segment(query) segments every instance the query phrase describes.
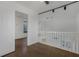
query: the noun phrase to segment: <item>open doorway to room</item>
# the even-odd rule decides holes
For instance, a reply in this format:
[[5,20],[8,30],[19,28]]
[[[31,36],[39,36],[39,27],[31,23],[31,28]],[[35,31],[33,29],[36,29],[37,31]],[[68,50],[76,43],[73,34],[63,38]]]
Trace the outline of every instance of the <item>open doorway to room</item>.
[[18,56],[26,55],[25,52],[26,54],[27,46],[26,48],[27,44],[27,35],[28,31],[27,30],[28,26],[27,28],[28,24],[28,15],[21,12],[16,11],[15,14],[15,40],[16,38],[15,43],[16,41],[15,46],[16,44],[15,48],[17,55],[15,56],[19,55]]
[[15,13],[15,38],[18,39],[27,38],[27,29],[28,19],[28,15],[25,14],[17,11]]

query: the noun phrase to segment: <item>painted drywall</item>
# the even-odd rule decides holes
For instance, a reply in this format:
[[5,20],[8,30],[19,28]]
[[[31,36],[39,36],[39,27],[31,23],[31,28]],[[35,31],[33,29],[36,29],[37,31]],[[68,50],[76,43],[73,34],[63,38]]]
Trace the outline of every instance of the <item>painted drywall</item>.
[[11,52],[15,51],[15,11],[18,11],[28,15],[28,38],[26,39],[27,41],[27,45],[30,45],[37,42],[38,34],[38,29],[37,31],[38,27],[37,24],[38,24],[36,20],[37,20],[36,15],[34,11],[26,7],[22,6],[21,5],[16,3],[17,2],[0,2],[0,9],[1,7],[0,12],[0,29],[1,27],[0,32],[0,56],[2,56]]
[[77,41],[76,44],[77,42],[77,47],[76,48],[77,52],[79,52],[79,12],[76,19],[77,19],[77,34],[78,32],[77,37]]
[[28,43],[27,41],[28,45],[34,44],[32,43],[37,43],[38,41],[38,18],[37,14],[33,15],[33,13],[31,17],[30,15],[30,19],[28,23],[28,41],[27,39]]
[[[15,26],[16,24],[15,29],[15,39],[26,38],[27,37],[27,33],[24,33],[24,26],[23,28],[24,22],[24,18],[27,22],[28,20],[28,18],[26,18],[19,16],[21,15],[16,14],[17,12],[15,13],[16,15],[15,18]],[[27,17],[27,15],[25,16]],[[27,25],[28,25],[28,24],[27,23]]]
[[76,32],[76,26],[77,28],[76,23],[76,19],[75,21],[76,18],[78,9],[74,8],[76,9],[73,8],[77,6],[73,6],[76,4],[69,6],[68,6],[66,11],[62,8],[57,10],[56,9],[54,13],[52,12],[50,12],[40,15],[40,24],[41,22],[40,26],[41,26],[40,30],[43,31],[51,31],[64,32]]
[[[58,10],[55,10],[55,12],[54,13],[51,11],[51,12],[45,13],[40,15],[39,17],[41,18],[39,19],[39,32],[41,37],[42,36],[42,38],[39,39],[41,43],[47,44],[55,47],[61,48],[61,49],[68,50],[68,51],[75,52],[75,53],[79,53],[78,48],[79,47],[79,44],[78,43],[79,43],[79,39],[77,38],[78,36],[77,37],[75,35],[78,35],[79,33],[78,33],[79,24],[78,23],[79,21],[78,20],[79,20],[78,15],[79,14],[79,2],[71,5],[73,5],[67,6],[67,9],[65,11],[64,8],[58,9]],[[61,39],[60,38],[63,38],[63,40],[65,43],[64,44],[68,41],[68,42],[72,42],[68,44],[71,44],[71,46],[72,48],[71,49],[67,49],[67,47],[63,47],[63,46],[61,46],[61,43],[63,43],[63,42],[61,42]],[[59,35],[58,37],[54,37],[54,40],[52,36],[54,32],[58,33],[58,34],[57,34],[54,36]],[[66,37],[66,38],[61,37],[61,34],[59,34],[59,33],[62,33],[63,32],[64,37]],[[67,35],[72,35],[68,37],[66,37]],[[74,39],[71,39],[72,37],[71,37],[73,35]],[[69,33],[66,35],[66,33]],[[43,41],[42,39],[44,39]],[[73,42],[73,44],[71,44]],[[55,43],[57,43],[56,45]],[[73,45],[73,48],[72,45]],[[71,34],[71,33],[73,33]],[[54,43],[54,42],[56,42]],[[46,33],[47,33],[47,34]],[[74,33],[74,34],[73,34]],[[76,34],[75,33],[76,33]],[[66,36],[65,36],[66,35]],[[50,38],[50,39],[49,39]]]
[[0,12],[0,56],[2,56],[13,51],[15,51],[15,19],[14,12],[14,8],[12,6],[14,5],[10,5],[6,3],[0,2],[0,9],[1,7]]

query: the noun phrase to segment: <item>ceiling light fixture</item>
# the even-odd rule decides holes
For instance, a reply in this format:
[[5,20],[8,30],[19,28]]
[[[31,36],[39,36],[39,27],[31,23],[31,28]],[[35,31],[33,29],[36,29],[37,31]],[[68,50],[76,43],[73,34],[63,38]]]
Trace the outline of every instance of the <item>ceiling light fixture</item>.
[[[64,8],[64,10],[66,10],[68,5],[69,5],[79,2],[79,1],[74,1],[67,4],[63,5],[62,5],[58,7],[48,10],[44,11],[40,13],[39,14],[39,15],[45,13],[50,12],[50,11],[54,12],[54,10],[61,8],[65,7]],[[47,1],[43,1],[48,4],[49,4],[49,1],[45,2]]]
[[52,9],[52,13],[53,12],[56,10]]
[[66,10],[66,6],[64,6],[64,10]]
[[49,1],[45,1],[44,0],[45,4],[49,4]]

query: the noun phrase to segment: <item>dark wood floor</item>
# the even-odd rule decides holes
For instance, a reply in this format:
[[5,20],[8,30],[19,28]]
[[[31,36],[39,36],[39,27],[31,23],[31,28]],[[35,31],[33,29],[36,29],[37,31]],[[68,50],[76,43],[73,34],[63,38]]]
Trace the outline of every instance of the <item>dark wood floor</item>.
[[32,45],[28,47],[25,39],[18,39],[20,40],[16,40],[16,51],[12,53],[6,55],[3,57],[78,57],[79,55],[66,51],[53,47],[48,46],[43,44],[37,43]]

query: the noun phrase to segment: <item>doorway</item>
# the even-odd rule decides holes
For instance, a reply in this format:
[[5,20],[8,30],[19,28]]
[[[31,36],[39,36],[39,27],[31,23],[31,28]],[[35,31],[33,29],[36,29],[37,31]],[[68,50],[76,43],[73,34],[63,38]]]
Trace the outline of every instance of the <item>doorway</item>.
[[26,53],[27,49],[27,36],[28,30],[27,32],[28,26],[28,15],[21,12],[16,11],[15,14],[15,47],[16,53],[14,54],[18,54],[14,56],[21,56],[24,55],[22,56],[26,55],[27,51]]
[[17,11],[15,13],[15,39],[27,38],[27,31],[28,19],[28,15]]

